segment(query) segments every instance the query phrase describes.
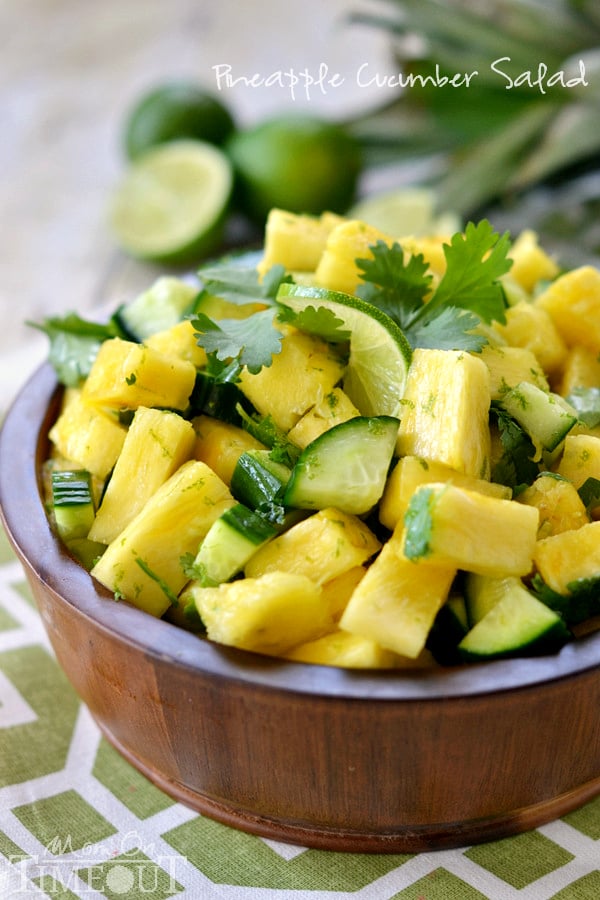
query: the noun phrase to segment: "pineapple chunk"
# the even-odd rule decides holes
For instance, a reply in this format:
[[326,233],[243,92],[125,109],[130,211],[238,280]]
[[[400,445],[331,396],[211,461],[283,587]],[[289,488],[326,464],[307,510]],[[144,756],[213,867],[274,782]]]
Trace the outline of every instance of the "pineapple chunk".
[[298,272],[314,272],[324,251],[327,239],[333,228],[345,221],[343,217],[331,212],[325,212],[318,217],[304,214],[297,214],[275,208],[269,212],[265,226],[264,245],[264,255],[257,268],[260,276],[264,275],[274,264],[282,265],[287,271]]
[[525,576],[531,571],[533,553],[536,543],[539,520],[539,512],[537,508],[512,501],[487,496],[455,485],[438,483],[420,486],[414,494],[405,517],[406,527],[402,536],[403,553],[411,560],[426,560],[439,565],[452,565],[459,569],[492,576]]
[[570,349],[564,362],[561,380],[557,391],[566,398],[575,388],[585,387],[584,388],[596,387],[600,386],[600,356],[585,347],[577,346]]
[[263,546],[254,554],[245,567],[245,577],[257,577],[276,570],[304,574],[320,585],[337,577],[352,568],[363,564],[380,549],[380,542],[365,524],[356,516],[347,514],[333,508],[327,508],[309,516]]
[[341,629],[370,640],[405,657],[416,659],[422,652],[434,619],[447,597],[457,569],[451,565],[437,565],[426,562],[415,563],[405,558],[399,551],[399,542],[393,538],[388,541],[355,590],[339,622]]
[[204,415],[193,418],[193,424],[197,437],[194,456],[208,465],[226,484],[230,485],[233,472],[240,456],[248,450],[262,450],[266,449],[263,444],[242,428]]
[[527,348],[533,353],[544,372],[551,376],[559,371],[567,356],[567,347],[560,330],[543,306],[528,302],[520,302],[506,310],[506,324],[495,323],[494,328],[506,341],[509,346]]
[[191,458],[195,443],[195,433],[192,424],[173,412],[139,407],[135,413],[100,506],[89,534],[89,539],[107,544],[113,540],[138,513],[161,485],[186,461]]
[[403,519],[413,493],[420,485],[435,482],[450,482],[474,491],[505,499],[511,499],[513,491],[510,487],[467,475],[441,463],[430,461],[414,456],[405,456],[400,459],[389,476],[379,506],[379,519],[384,526],[391,530]]
[[490,434],[489,430],[490,382],[488,368],[479,358],[464,352],[418,348],[414,351],[402,404],[402,413],[397,442],[397,454],[417,456],[442,463],[473,477],[488,479],[490,472]]
[[580,488],[588,478],[600,479],[600,437],[586,434],[571,434],[565,438],[562,456],[556,468],[557,473],[570,481],[576,489]]
[[322,584],[324,601],[328,604],[330,610],[334,621],[338,621],[342,614],[354,590],[367,571],[366,565],[359,565],[351,568],[339,575],[327,581]]
[[195,583],[185,589],[181,601],[192,598],[207,630],[208,638],[218,643],[269,655],[282,655],[298,644],[316,638],[330,629],[332,624],[327,607],[322,601],[322,589],[306,576],[294,573],[274,571],[261,576],[222,584],[216,587],[203,587]]
[[480,357],[486,365],[490,373],[490,390],[492,402],[498,400],[509,390],[524,381],[529,382],[546,391],[550,390],[546,376],[535,355],[531,350],[523,347],[513,347],[509,346],[495,347],[488,344],[482,349]]
[[555,280],[535,301],[536,307],[545,311],[550,317],[565,343],[569,346],[581,345],[588,348],[592,353],[600,354],[600,270],[591,266],[583,266],[566,273]]
[[143,345],[113,337],[102,344],[83,387],[83,396],[86,401],[101,407],[134,409],[139,406],[160,407],[182,410],[186,409],[195,381],[197,371],[191,362],[166,355]]
[[204,368],[207,363],[207,356],[205,350],[198,345],[195,336],[195,330],[190,320],[186,319],[162,331],[157,332],[144,340],[146,346],[167,356],[172,356],[192,363],[195,368]]
[[538,529],[538,540],[565,531],[579,528],[589,521],[585,506],[573,484],[564,478],[555,476],[551,474],[542,474],[536,478],[534,483],[519,494],[518,501],[535,507],[540,511],[540,519]]
[[372,226],[358,220],[346,220],[332,229],[327,239],[326,246],[316,269],[315,280],[317,284],[328,289],[353,294],[361,280],[356,262],[357,258],[371,258],[370,247],[380,240],[391,245],[394,239]]
[[286,432],[323,396],[329,393],[342,377],[345,367],[343,362],[322,339],[289,328],[281,343],[281,352],[273,356],[271,365],[252,375],[245,367],[240,374],[239,387],[261,415],[271,415],[276,425]]
[[540,247],[537,234],[531,230],[524,230],[517,238],[511,247],[510,256],[513,261],[510,272],[511,277],[531,295],[539,281],[550,281],[559,275],[560,270],[555,260],[551,257]]
[[407,667],[415,667],[415,661],[403,657],[367,638],[338,629],[319,638],[301,644],[284,655],[286,659],[312,664],[326,665],[354,669],[386,669],[402,667],[403,663]]
[[304,448],[323,433],[338,424],[360,415],[358,410],[341,388],[335,388],[322,398],[302,416],[289,432],[288,437],[297,447]]
[[197,552],[198,546],[215,520],[227,509],[234,505],[234,500],[226,485],[203,462],[192,460],[185,463],[163,484],[118,537],[109,544],[104,554],[90,573],[105,586],[136,606],[158,617],[162,616],[185,585],[186,579],[180,560],[185,554]]
[[569,595],[569,585],[576,580],[600,577],[600,522],[590,522],[575,530],[566,531],[546,538],[537,543],[534,554],[535,567],[546,584],[558,594]]
[[127,431],[112,415],[106,414],[85,402],[80,389],[74,388],[66,392],[61,412],[49,433],[49,437],[57,454],[85,469],[98,478],[105,479],[113,467],[124,443]]

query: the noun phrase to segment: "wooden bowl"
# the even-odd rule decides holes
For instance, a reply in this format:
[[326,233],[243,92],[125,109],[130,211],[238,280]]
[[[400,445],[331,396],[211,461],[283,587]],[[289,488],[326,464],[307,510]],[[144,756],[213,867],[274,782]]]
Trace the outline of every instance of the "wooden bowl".
[[175,799],[226,824],[266,837],[324,849],[371,852],[413,852],[464,845],[524,831],[563,815],[600,793],[600,633],[583,636],[553,656],[426,671],[358,672],[281,661],[212,644],[111,597],[64,550],[50,528],[40,496],[40,466],[47,454],[47,432],[61,396],[51,368],[46,364],[24,387],[6,418],[0,438],[0,501],[9,538],[22,562],[58,660],[109,741],[139,770]]

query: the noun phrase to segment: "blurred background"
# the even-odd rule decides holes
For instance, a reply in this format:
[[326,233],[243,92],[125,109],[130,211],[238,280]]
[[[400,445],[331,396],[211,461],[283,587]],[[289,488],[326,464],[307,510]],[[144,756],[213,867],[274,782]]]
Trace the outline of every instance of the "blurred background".
[[[130,164],[122,142],[127,119],[138,98],[156,85],[181,78],[214,90],[218,87],[215,66],[230,67],[232,84],[222,79],[218,98],[230,109],[238,129],[250,129],[268,117],[303,112],[339,123],[360,143],[363,161],[356,197],[424,185],[435,193],[436,212],[449,210],[464,218],[486,214],[499,229],[537,228],[543,243],[567,264],[598,258],[600,247],[600,14],[593,0],[496,0],[486,3],[432,0],[308,0],[292,5],[275,1],[203,0],[107,0],[99,4],[73,0],[1,0],[0,29],[5,37],[0,68],[2,124],[0,198],[3,237],[0,246],[0,378],[6,396],[46,351],[45,337],[24,323],[72,309],[82,314],[118,300],[154,276],[153,266],[132,261],[121,250],[107,222],[108,198]],[[288,72],[322,79],[307,91],[300,82],[292,93]],[[477,71],[469,84],[441,85],[441,77]],[[417,80],[400,90],[398,74],[430,76],[426,86]],[[261,84],[246,84],[258,73]]]

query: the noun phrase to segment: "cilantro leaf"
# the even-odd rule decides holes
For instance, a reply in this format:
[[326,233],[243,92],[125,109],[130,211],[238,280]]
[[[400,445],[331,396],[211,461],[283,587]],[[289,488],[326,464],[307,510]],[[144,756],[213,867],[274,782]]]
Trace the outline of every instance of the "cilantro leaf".
[[[485,337],[473,333],[480,322],[505,321],[505,295],[499,279],[512,265],[508,255],[510,245],[508,233],[499,237],[486,219],[477,224],[469,223],[464,232],[455,234],[444,247],[446,270],[435,290],[431,291],[433,279],[422,254],[409,255],[407,260],[400,244],[396,241],[390,246],[379,240],[371,247],[372,259],[355,259],[363,283],[358,287],[357,294],[389,315],[404,332],[412,347],[465,350],[478,353],[488,341]],[[470,314],[461,318],[460,310]]]
[[86,320],[72,312],[60,317],[48,317],[40,323],[28,322],[29,325],[44,332],[50,341],[49,360],[53,367],[60,383],[69,387],[76,387],[87,377],[101,344],[106,340],[115,337],[125,337],[113,316],[106,324]]
[[539,466],[534,460],[536,449],[530,438],[510,415],[497,406],[492,406],[490,415],[495,416],[499,432],[500,441],[503,452],[501,458],[496,461],[491,476],[492,481],[512,487],[515,492],[532,483],[539,473]]
[[252,374],[256,374],[263,367],[271,364],[273,354],[280,353],[283,334],[273,324],[276,311],[271,308],[254,314],[245,319],[224,319],[217,323],[202,313],[197,314],[192,320],[198,344],[209,354],[214,353],[217,359],[228,364],[233,360],[237,360],[239,367],[246,366]]
[[356,263],[362,277],[366,283],[359,286],[356,292],[358,296],[374,305],[392,317],[401,328],[409,327],[413,314],[420,310],[430,289],[432,277],[428,272],[428,266],[421,254],[410,255],[406,263],[404,251],[398,241],[389,246],[380,239],[371,249],[372,259],[357,259]]
[[344,323],[332,310],[322,307],[308,306],[297,312],[281,303],[278,317],[281,322],[290,324],[302,331],[317,335],[329,343],[342,343],[350,340],[351,332],[343,327]]
[[410,329],[410,337],[415,346],[422,348],[449,350],[462,350],[479,353],[487,342],[487,338],[474,332],[480,321],[477,316],[466,310],[449,306],[422,316]]
[[270,268],[261,279],[255,267],[242,267],[234,265],[217,265],[200,269],[198,273],[202,283],[202,290],[199,297],[199,303],[205,295],[215,296],[238,305],[261,302],[272,306],[280,284],[293,280],[285,272],[285,268],[281,265],[276,265]]
[[428,556],[431,552],[430,543],[433,524],[432,519],[432,509],[436,499],[434,489],[427,487],[415,492],[411,498],[404,517],[405,531],[404,555],[409,559],[414,560]]
[[474,311],[486,322],[505,321],[505,301],[503,289],[498,279],[510,269],[512,262],[507,256],[510,245],[508,233],[499,238],[487,219],[476,224],[468,223],[463,234],[459,232],[452,236],[450,245],[444,245],[446,269],[430,303],[437,307],[447,304]]
[[595,576],[588,578],[581,578],[567,584],[567,594],[561,594],[556,592],[545,583],[540,575],[536,573],[533,578],[531,584],[532,589],[538,599],[561,616],[568,625],[575,625],[600,614],[600,576]]

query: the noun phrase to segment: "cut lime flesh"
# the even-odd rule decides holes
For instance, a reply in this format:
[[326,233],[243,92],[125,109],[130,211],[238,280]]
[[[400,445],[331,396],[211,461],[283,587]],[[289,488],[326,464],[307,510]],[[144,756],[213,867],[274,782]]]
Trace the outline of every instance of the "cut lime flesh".
[[231,195],[233,181],[231,165],[222,151],[204,142],[185,140],[162,145],[150,151],[132,165],[115,192],[111,212],[111,224],[118,241],[125,251],[136,257],[165,262],[183,261],[193,255],[211,252],[217,246]]
[[282,304],[299,313],[310,306],[316,309],[323,307],[334,313],[343,323],[343,327],[351,333],[349,361],[344,382],[344,390],[363,416],[387,415],[399,418],[407,374],[412,354],[410,346],[403,332],[389,316],[374,306],[354,296],[317,287],[284,283],[280,288],[277,299]]

